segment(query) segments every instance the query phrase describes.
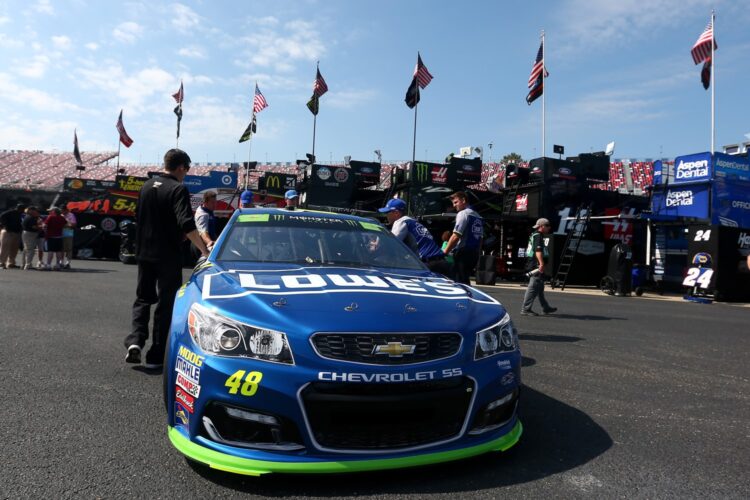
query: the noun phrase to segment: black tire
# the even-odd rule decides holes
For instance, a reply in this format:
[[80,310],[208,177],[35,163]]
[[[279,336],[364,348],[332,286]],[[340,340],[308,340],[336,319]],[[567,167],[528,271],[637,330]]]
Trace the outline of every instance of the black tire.
[[614,279],[610,276],[604,276],[600,282],[599,288],[603,292],[609,295],[613,295],[615,291],[615,284]]
[[119,260],[124,264],[128,265],[132,265],[136,263],[136,260],[134,255],[125,253],[122,251],[120,251],[119,256]]
[[636,287],[635,291],[635,295],[640,297],[641,296],[643,295],[644,291],[642,287]]

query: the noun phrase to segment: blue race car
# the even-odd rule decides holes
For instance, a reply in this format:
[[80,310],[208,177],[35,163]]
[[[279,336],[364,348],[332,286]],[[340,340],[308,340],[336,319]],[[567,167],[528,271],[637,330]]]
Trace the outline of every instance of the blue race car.
[[174,446],[190,459],[220,470],[243,474],[344,472],[397,468],[455,460],[513,446],[519,439],[523,428],[517,416],[521,358],[517,333],[504,307],[488,295],[430,272],[409,248],[373,219],[303,210],[245,209],[235,212],[210,255],[178,293],[174,309],[164,377],[169,437]]

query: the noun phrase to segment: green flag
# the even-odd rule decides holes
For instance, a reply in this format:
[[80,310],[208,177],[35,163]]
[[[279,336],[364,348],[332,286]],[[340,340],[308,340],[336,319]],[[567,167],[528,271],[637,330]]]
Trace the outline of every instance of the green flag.
[[319,98],[317,95],[313,95],[310,100],[307,104],[308,109],[310,110],[313,115],[317,116],[317,115],[319,111]]
[[254,114],[250,123],[244,132],[239,140],[239,144],[240,143],[244,142],[250,139],[251,135],[256,132],[257,128],[257,124],[255,115]]

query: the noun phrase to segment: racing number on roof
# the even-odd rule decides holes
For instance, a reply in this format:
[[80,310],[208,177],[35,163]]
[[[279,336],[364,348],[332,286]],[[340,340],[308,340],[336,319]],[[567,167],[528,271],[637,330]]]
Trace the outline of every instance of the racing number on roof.
[[229,388],[228,392],[231,394],[237,394],[239,392],[245,396],[252,396],[256,394],[260,382],[263,376],[262,372],[252,371],[245,376],[245,370],[238,370],[225,381],[225,386]]

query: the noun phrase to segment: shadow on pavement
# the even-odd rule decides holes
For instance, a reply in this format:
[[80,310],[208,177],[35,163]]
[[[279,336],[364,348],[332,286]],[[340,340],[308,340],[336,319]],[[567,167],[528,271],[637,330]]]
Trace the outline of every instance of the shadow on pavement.
[[321,497],[399,494],[471,493],[503,486],[528,482],[573,469],[592,460],[610,448],[613,443],[606,431],[584,413],[533,389],[524,386],[521,393],[521,419],[524,425],[523,435],[517,445],[504,453],[491,453],[461,461],[415,468],[343,475],[269,475],[258,478],[228,474],[186,461],[199,474],[205,479],[228,488],[256,495],[266,495],[275,497],[304,495]]
[[577,342],[585,339],[579,337],[562,335],[540,334],[519,334],[519,340],[530,341],[553,342],[559,342],[563,343],[568,342]]
[[532,366],[536,364],[536,360],[533,358],[522,356],[521,366],[524,367],[528,367]]
[[69,269],[67,269],[62,272],[69,273],[111,273],[115,271],[106,269],[100,269],[80,268],[72,267]]
[[561,319],[589,320],[600,321],[609,320],[626,320],[627,318],[611,316],[604,316],[584,314],[582,315],[564,314],[556,313],[546,317],[552,318]]

